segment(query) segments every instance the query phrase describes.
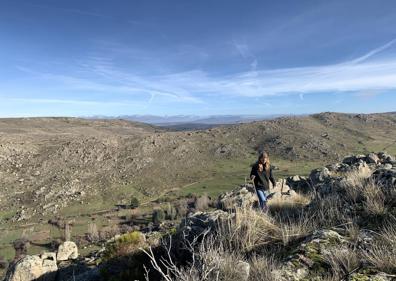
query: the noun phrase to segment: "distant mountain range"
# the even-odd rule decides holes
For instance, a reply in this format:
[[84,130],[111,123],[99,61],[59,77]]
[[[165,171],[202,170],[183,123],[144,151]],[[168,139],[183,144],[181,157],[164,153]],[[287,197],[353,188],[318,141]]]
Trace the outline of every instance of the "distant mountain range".
[[164,127],[183,125],[183,124],[208,125],[229,124],[246,123],[256,121],[272,119],[283,116],[290,116],[285,114],[273,114],[269,115],[214,115],[208,116],[186,115],[159,116],[153,115],[124,115],[115,117],[101,116],[94,116],[89,119],[121,119],[134,121],[146,123],[159,126],[166,126]]

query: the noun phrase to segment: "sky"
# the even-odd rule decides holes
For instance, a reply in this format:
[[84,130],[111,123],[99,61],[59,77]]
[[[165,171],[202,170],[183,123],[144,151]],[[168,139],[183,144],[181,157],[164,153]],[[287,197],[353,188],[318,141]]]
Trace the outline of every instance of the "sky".
[[123,0],[104,1],[97,0],[0,0],[0,117],[62,116],[179,115],[242,115],[303,114],[327,111],[363,113],[396,111],[396,2],[392,0],[304,1],[179,0]]

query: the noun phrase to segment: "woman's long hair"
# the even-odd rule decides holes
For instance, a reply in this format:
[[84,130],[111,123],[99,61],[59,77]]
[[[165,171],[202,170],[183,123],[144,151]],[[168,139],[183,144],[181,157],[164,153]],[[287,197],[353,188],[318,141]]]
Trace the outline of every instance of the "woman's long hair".
[[[264,151],[260,153],[258,157],[258,163],[261,163],[261,159],[265,157],[267,158],[267,160],[264,166],[264,168],[267,174],[269,173],[270,165],[270,160],[269,156],[267,152]],[[263,162],[262,164],[264,164]]]

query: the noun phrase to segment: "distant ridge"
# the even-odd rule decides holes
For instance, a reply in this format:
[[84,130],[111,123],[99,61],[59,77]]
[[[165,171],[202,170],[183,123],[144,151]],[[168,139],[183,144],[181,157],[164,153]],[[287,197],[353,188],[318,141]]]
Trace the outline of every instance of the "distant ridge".
[[268,120],[284,116],[292,116],[287,114],[270,114],[268,115],[211,115],[207,116],[187,115],[172,115],[168,116],[148,115],[123,115],[115,117],[109,116],[94,116],[89,119],[121,119],[134,121],[146,123],[159,126],[176,126],[185,124],[208,125],[231,124],[246,123],[254,121]]

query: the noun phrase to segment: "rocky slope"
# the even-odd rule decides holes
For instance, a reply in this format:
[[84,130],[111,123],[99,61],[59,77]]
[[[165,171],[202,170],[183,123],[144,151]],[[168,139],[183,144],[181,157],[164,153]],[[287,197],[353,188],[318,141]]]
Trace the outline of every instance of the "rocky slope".
[[165,190],[179,187],[209,176],[217,162],[225,159],[234,160],[253,158],[257,150],[268,149],[274,158],[298,161],[320,161],[329,163],[348,153],[386,148],[392,151],[396,150],[394,140],[396,136],[396,114],[347,114],[323,113],[302,117],[286,117],[263,121],[214,128],[202,131],[178,132],[169,132],[149,125],[119,120],[85,120],[70,118],[0,119],[0,214],[16,212],[12,217],[13,221],[26,220],[35,215],[53,214],[73,203],[86,204],[92,198],[101,198],[114,204],[127,193],[135,192],[138,196],[149,198]]
[[[111,276],[117,280],[129,280],[141,278],[144,264],[149,271],[150,280],[238,280],[381,280],[396,280],[396,229],[395,225],[396,207],[396,158],[383,152],[349,156],[340,161],[312,171],[309,177],[294,176],[286,179],[280,179],[272,191],[273,195],[269,201],[270,213],[263,213],[256,210],[256,197],[250,185],[245,184],[234,190],[220,196],[217,201],[218,210],[193,213],[186,217],[173,232],[139,234],[135,232],[128,236],[112,239],[103,250],[99,251],[96,257],[102,263],[90,270],[87,266],[80,275],[72,276],[73,280],[106,280],[106,276]],[[29,277],[22,279],[12,279],[21,263],[34,262],[44,256],[28,257],[10,267],[7,280],[33,280]],[[57,265],[48,262],[49,280],[72,280],[60,271],[54,275],[52,268]],[[118,254],[110,259],[102,259],[109,250]],[[31,265],[23,267],[24,276],[32,276],[25,272]],[[56,254],[47,253],[44,257],[54,256]],[[145,248],[146,254],[141,251]]]

